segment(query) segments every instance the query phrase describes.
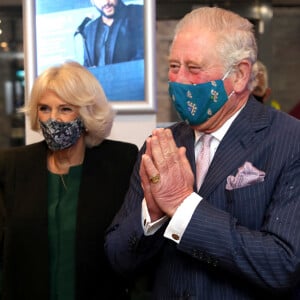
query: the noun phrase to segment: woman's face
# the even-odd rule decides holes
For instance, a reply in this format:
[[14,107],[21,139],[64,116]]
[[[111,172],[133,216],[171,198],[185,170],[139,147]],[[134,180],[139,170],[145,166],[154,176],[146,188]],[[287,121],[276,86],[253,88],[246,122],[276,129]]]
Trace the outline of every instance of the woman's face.
[[50,119],[55,120],[62,122],[69,122],[75,120],[79,115],[79,111],[78,107],[73,105],[69,104],[57,97],[57,95],[52,92],[46,92],[40,100],[37,106],[38,114],[38,119],[44,123]]

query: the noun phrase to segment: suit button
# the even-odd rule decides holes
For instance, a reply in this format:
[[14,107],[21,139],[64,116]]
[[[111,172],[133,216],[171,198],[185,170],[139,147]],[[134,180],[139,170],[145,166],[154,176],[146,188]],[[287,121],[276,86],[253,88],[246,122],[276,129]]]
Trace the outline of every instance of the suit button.
[[205,256],[205,255],[203,251],[199,251],[199,258],[200,260],[204,260]]
[[218,263],[218,259],[215,259],[213,262],[213,266],[216,267],[217,267]]
[[192,250],[192,255],[194,258],[198,258],[198,251],[195,249]]

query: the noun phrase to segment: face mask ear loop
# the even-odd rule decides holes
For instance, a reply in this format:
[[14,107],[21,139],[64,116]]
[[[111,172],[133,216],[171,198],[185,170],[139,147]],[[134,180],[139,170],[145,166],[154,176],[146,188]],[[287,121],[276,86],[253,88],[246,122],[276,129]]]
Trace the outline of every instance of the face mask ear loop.
[[228,100],[235,92],[234,89],[228,96]]
[[[222,79],[223,82],[228,76],[232,70],[232,66],[224,75]],[[228,96],[228,100],[235,92],[234,89]]]
[[224,75],[222,78],[222,81],[224,81],[228,76],[232,70],[232,68],[230,68]]

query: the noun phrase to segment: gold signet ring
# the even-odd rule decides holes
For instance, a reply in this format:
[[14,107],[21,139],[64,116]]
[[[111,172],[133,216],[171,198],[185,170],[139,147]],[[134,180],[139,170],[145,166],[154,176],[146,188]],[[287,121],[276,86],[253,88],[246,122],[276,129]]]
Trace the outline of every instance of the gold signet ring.
[[150,181],[154,184],[158,183],[160,179],[160,174],[156,174],[155,176],[150,177]]

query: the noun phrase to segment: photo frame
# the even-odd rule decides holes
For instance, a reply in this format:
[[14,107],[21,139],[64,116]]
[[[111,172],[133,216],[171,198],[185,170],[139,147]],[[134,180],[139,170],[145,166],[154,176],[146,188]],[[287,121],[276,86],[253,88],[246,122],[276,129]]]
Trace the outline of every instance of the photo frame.
[[[84,42],[78,33],[78,29],[86,23],[100,16],[89,0],[79,0],[75,1],[63,0],[58,1],[36,0],[23,0],[24,38],[24,65],[26,77],[25,84],[25,95],[27,100],[35,78],[46,68],[67,60],[74,60],[85,65],[83,45]],[[143,58],[138,58],[126,61],[101,65],[86,66],[96,77],[102,86],[108,99],[118,113],[154,113],[156,109],[155,56],[155,1],[139,0],[121,0],[126,5],[135,4],[143,6],[143,14],[141,22],[143,28],[141,37],[143,41]],[[128,45],[136,44],[128,40]]]

